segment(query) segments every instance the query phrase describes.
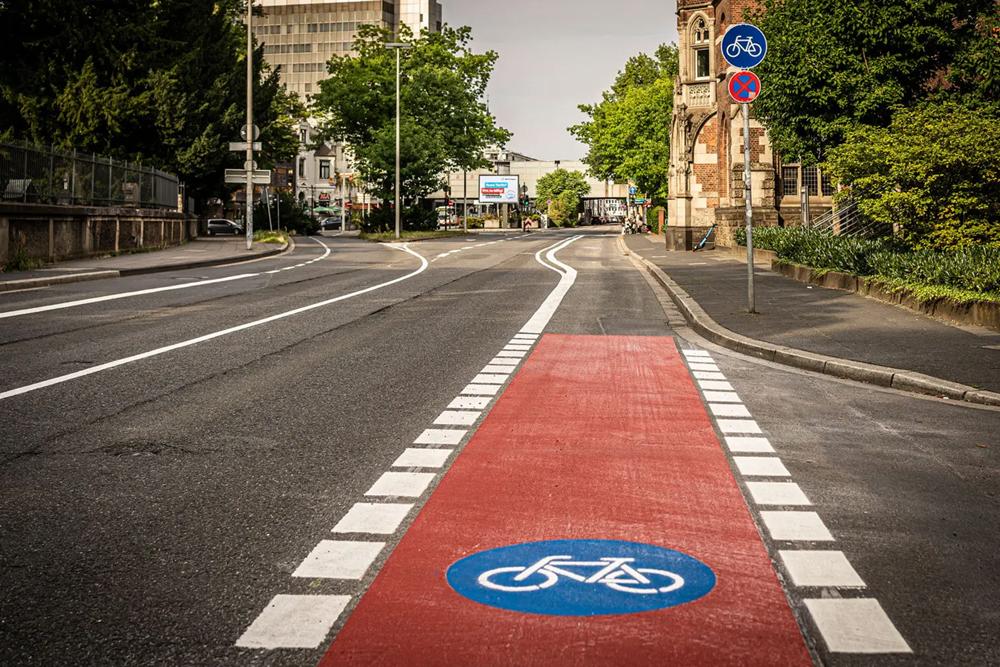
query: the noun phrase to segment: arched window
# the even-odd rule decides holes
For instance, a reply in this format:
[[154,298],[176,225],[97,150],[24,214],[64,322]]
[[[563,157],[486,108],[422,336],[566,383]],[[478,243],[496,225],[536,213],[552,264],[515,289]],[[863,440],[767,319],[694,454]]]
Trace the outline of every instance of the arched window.
[[703,17],[699,17],[692,23],[691,34],[691,44],[693,51],[693,64],[696,79],[709,79],[711,75],[710,68],[710,32],[707,21]]

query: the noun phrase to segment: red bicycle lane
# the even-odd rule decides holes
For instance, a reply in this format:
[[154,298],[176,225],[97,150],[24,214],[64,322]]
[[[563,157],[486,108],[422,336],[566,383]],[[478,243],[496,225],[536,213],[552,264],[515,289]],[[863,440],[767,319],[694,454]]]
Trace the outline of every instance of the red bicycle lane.
[[[355,609],[320,664],[503,665],[809,665],[812,661],[699,394],[671,338],[545,335],[453,465]],[[450,566],[469,556],[493,549],[549,540],[617,540],[680,552],[710,567],[716,583],[703,597],[674,606],[637,613],[570,615],[527,613],[476,602],[453,589],[447,578]],[[572,599],[574,588],[559,582],[548,591],[566,590],[567,608],[588,602]],[[588,594],[598,588],[611,596],[624,593],[591,583]]]

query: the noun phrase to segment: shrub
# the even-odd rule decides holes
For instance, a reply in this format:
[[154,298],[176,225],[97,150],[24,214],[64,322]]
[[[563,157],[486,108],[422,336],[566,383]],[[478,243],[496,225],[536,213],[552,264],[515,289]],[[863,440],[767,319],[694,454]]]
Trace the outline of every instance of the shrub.
[[[754,243],[756,247],[775,251],[779,259],[820,269],[836,270],[863,276],[875,276],[887,279],[893,284],[926,285],[940,286],[981,293],[1000,293],[1000,247],[975,246],[944,251],[925,249],[909,250],[893,239],[874,240],[837,236],[813,230],[797,228],[762,227],[754,229]],[[745,229],[741,228],[736,231],[736,241],[742,245],[746,239]]]
[[[661,206],[654,206],[656,207],[649,208],[646,213],[646,221],[653,233],[658,234],[660,233],[659,222],[659,212],[663,210],[666,217],[666,210]],[[664,220],[666,220],[665,216]]]

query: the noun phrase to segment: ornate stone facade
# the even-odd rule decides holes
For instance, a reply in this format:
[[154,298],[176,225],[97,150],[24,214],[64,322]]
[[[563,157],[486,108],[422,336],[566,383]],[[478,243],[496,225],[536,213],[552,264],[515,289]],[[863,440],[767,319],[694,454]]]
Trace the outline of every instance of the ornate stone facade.
[[[729,75],[737,70],[728,66],[721,54],[720,45],[727,26],[743,21],[744,11],[753,5],[753,0],[678,0],[679,75],[676,81],[670,152],[667,247],[673,249],[690,249],[714,224],[718,225],[716,239],[724,243],[731,238],[732,227],[742,223],[745,207],[743,125],[741,105],[730,102],[727,86]],[[785,220],[795,222],[801,219],[799,191],[804,182],[811,195],[812,212],[829,206],[832,189],[828,183],[822,182],[816,169],[802,171],[793,163],[782,168],[780,160],[773,152],[764,127],[751,117],[751,161],[752,195],[756,222],[773,225]]]

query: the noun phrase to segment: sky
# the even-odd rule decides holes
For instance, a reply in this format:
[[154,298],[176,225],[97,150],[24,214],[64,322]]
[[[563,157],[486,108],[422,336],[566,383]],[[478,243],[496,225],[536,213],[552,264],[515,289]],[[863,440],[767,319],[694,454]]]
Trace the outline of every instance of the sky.
[[580,104],[597,102],[630,56],[643,52],[651,54],[660,43],[676,42],[676,3],[671,0],[462,0],[441,0],[445,22],[453,26],[471,25],[475,51],[495,50],[500,55],[489,88],[490,107],[499,124],[515,134],[507,148],[534,157],[547,160],[577,160],[585,155],[586,147],[575,140],[565,128],[587,118],[576,108]]

